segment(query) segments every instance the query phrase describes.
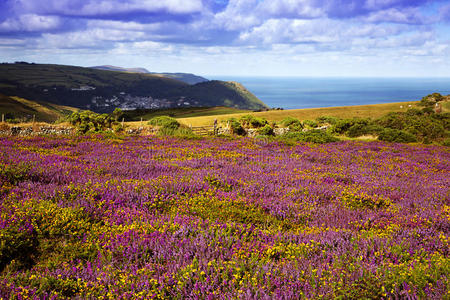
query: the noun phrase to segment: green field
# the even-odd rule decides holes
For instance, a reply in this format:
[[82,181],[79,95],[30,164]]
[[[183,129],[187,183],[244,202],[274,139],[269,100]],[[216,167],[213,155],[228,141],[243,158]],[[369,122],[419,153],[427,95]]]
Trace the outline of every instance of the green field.
[[35,121],[42,122],[53,122],[64,116],[68,115],[77,110],[76,108],[41,102],[32,101],[18,97],[11,97],[0,94],[0,114],[4,114],[6,119],[12,117],[20,120],[25,119],[31,120],[35,115]]
[[144,120],[149,120],[154,117],[160,116],[164,116],[164,115],[176,118],[184,118],[199,117],[212,116],[232,114],[241,113],[248,113],[252,111],[226,107],[192,107],[190,108],[180,108],[157,110],[143,110],[125,111],[124,116],[127,120],[132,121],[140,121],[141,117]]
[[419,102],[416,101],[412,102],[388,103],[381,104],[354,106],[336,107],[285,110],[275,110],[260,112],[256,112],[236,113],[217,116],[201,116],[189,117],[185,116],[177,118],[179,122],[186,125],[199,126],[211,125],[217,118],[219,122],[232,117],[238,118],[243,115],[248,114],[264,118],[270,121],[280,121],[288,117],[293,117],[302,120],[312,120],[322,116],[332,116],[342,118],[351,118],[355,117],[368,118],[366,117],[376,118],[380,117],[390,112],[401,111],[405,111],[408,109],[408,105],[415,107]]

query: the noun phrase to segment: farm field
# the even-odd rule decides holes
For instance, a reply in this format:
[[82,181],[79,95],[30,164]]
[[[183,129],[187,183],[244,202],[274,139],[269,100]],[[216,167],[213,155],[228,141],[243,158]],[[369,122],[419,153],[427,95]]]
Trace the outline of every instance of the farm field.
[[448,147],[347,141],[322,145],[310,144],[287,145],[246,138],[226,139],[222,138],[186,139],[153,136],[145,137],[108,138],[98,135],[79,137],[0,138],[0,298],[52,298],[67,297],[90,298],[244,299],[349,298],[415,298],[442,299],[450,297],[450,252],[450,152]]
[[175,116],[179,122],[186,125],[199,126],[212,125],[215,119],[222,121],[232,117],[238,118],[244,115],[249,114],[272,121],[280,121],[288,117],[293,117],[302,120],[308,119],[312,120],[322,116],[331,116],[341,118],[369,118],[378,118],[390,112],[405,111],[408,109],[408,105],[416,106],[418,102],[414,101],[412,102],[386,103],[380,104],[354,106],[332,107],[301,109],[279,110],[274,110],[259,112],[254,112],[236,113],[217,116],[199,116],[191,117]]
[[141,118],[147,121],[154,117],[165,115],[170,116],[176,118],[189,118],[194,117],[213,116],[229,114],[240,113],[249,113],[252,111],[226,107],[191,107],[189,108],[161,109],[155,110],[141,110],[127,111],[125,114],[126,117],[135,121],[140,121]]
[[44,122],[53,122],[60,118],[71,114],[73,112],[78,110],[76,108],[64,106],[43,102],[32,101],[25,99],[17,97],[11,97],[0,94],[0,114],[5,114],[7,119],[8,114],[12,114],[19,118],[28,117],[30,120],[34,114],[37,121]]

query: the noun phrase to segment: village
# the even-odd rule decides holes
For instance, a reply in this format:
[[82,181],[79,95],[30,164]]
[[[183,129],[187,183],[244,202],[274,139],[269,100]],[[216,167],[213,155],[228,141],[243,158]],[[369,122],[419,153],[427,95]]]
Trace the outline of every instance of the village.
[[91,103],[86,106],[88,110],[89,109],[105,111],[111,110],[116,107],[123,110],[146,109],[159,109],[181,107],[198,106],[200,102],[196,101],[191,101],[184,98],[186,97],[181,97],[176,100],[171,100],[164,98],[160,99],[149,96],[133,96],[124,92],[120,92],[119,95],[115,95],[111,98],[106,98],[102,96],[93,96]]

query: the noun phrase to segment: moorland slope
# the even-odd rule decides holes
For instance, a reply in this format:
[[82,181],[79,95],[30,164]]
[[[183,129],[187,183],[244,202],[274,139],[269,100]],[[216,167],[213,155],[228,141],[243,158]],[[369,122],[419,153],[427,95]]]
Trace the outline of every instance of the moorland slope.
[[188,107],[195,106],[223,106],[254,110],[268,108],[265,104],[241,85],[232,82],[216,81],[209,81],[191,85],[176,79],[167,78],[158,74],[131,73],[101,70],[72,66],[22,63],[8,64],[0,64],[0,93],[9,96],[16,96],[31,100],[42,101],[84,109],[88,109],[98,112],[112,112],[117,106],[123,109]]

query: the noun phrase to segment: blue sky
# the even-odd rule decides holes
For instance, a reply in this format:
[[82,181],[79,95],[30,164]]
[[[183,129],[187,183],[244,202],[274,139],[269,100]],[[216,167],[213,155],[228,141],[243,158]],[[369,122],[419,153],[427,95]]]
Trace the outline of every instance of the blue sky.
[[151,71],[190,72],[202,75],[301,76],[339,76],[450,77],[450,1],[400,0],[161,0],[0,0],[0,60],[4,62],[23,61],[89,66],[106,64],[127,67],[145,67]]

